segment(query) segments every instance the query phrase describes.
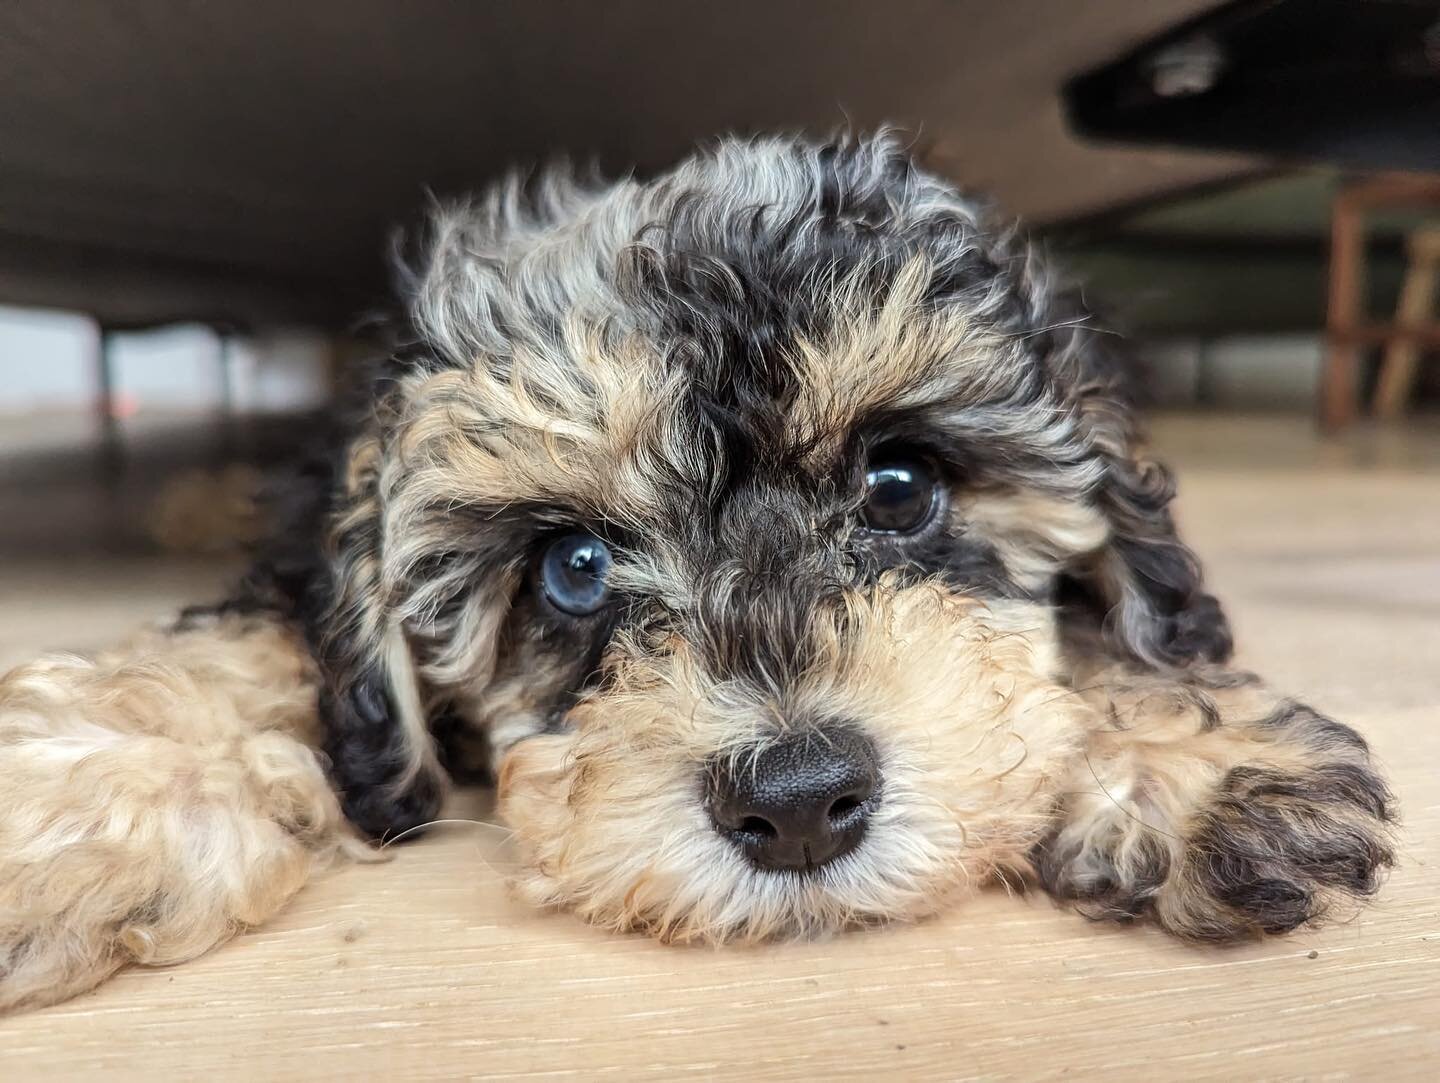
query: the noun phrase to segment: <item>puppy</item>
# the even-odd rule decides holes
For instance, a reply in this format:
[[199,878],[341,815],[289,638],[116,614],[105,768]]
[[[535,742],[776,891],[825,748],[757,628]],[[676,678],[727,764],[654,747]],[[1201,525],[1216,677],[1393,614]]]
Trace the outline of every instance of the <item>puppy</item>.
[[233,600],[90,660],[56,656],[13,671],[0,685],[0,1006],[45,1004],[88,989],[129,960],[160,965],[193,956],[273,914],[323,862],[434,819],[452,772],[490,769],[521,858],[519,895],[610,928],[716,942],[813,935],[861,924],[922,918],[993,877],[1020,872],[1097,918],[1149,918],[1182,937],[1221,941],[1291,930],[1372,893],[1390,860],[1391,797],[1356,732],[1226,667],[1232,637],[1168,511],[1172,482],[1144,448],[1120,358],[1022,240],[884,138],[819,145],[786,139],[726,140],[650,183],[581,184],[557,173],[439,213],[406,284],[409,327],[330,468],[297,487],[274,545]]

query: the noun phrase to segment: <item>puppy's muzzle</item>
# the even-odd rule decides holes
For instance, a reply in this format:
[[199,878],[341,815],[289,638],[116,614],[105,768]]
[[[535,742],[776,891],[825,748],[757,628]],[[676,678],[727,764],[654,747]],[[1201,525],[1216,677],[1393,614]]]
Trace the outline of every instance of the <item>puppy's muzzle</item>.
[[863,838],[870,817],[879,803],[881,774],[873,745],[861,735],[844,729],[822,732],[809,731],[789,736],[748,756],[740,756],[727,765],[715,765],[708,773],[710,815],[718,832],[733,842],[759,869],[811,871],[853,850]]

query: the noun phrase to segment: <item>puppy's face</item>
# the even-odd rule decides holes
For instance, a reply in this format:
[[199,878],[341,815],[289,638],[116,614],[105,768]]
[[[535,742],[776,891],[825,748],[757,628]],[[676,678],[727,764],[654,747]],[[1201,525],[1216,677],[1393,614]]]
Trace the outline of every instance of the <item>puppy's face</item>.
[[414,302],[426,354],[397,377],[374,432],[351,451],[355,517],[375,508],[379,538],[372,560],[351,558],[357,596],[385,599],[369,624],[390,642],[390,677],[421,710],[445,710],[488,740],[503,804],[526,861],[522,892],[607,925],[713,940],[807,933],[850,923],[917,916],[1025,854],[1042,833],[1082,725],[1056,645],[1053,602],[1062,577],[1086,578],[1138,654],[1170,643],[1176,603],[1154,597],[1180,575],[1158,556],[1139,569],[1127,553],[1144,511],[1105,496],[1129,435],[1076,353],[1072,327],[1059,338],[1027,254],[987,234],[971,206],[883,143],[836,148],[732,143],[648,186],[546,189],[528,212],[509,194],[443,220]]

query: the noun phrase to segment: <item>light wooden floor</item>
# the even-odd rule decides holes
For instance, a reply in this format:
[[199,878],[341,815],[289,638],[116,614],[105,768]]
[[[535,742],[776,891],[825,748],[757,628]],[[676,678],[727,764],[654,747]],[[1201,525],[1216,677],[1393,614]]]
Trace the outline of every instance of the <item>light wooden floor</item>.
[[[401,850],[389,866],[342,869],[313,884],[278,921],[175,970],[132,971],[73,1003],[0,1022],[0,1078],[302,1079],[506,1077],[643,1078],[1219,1078],[1440,1079],[1440,440],[1421,431],[1320,445],[1302,422],[1182,420],[1160,426],[1160,442],[1182,466],[1182,518],[1238,628],[1243,662],[1364,730],[1390,768],[1405,817],[1402,861],[1373,910],[1343,926],[1231,950],[1185,948],[1150,930],[1098,927],[1039,898],[990,893],[928,924],[757,950],[684,949],[594,932],[563,915],[537,916],[510,902],[503,887],[504,832],[458,825]],[[117,560],[90,565],[31,557],[0,562],[0,664],[28,655],[34,646],[99,642],[135,619],[208,594],[215,568]],[[466,795],[455,814],[488,818],[483,795]]]

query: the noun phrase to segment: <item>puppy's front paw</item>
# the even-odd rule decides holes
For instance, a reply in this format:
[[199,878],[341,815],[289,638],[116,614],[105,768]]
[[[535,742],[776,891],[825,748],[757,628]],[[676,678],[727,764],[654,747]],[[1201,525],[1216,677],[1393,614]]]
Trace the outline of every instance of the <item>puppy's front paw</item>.
[[1046,888],[1094,917],[1115,920],[1151,915],[1176,935],[1199,940],[1229,940],[1283,932],[1333,915],[1376,891],[1383,871],[1392,864],[1390,833],[1394,818],[1390,793],[1374,767],[1364,741],[1354,731],[1299,704],[1284,700],[1267,713],[1226,723],[1219,706],[1186,690],[1193,717],[1166,704],[1159,719],[1132,712],[1119,726],[1100,731],[1072,782],[1054,832],[1031,857]]
[[1235,767],[1227,773],[1212,803],[1195,817],[1185,839],[1181,865],[1173,889],[1157,896],[1157,914],[1164,925],[1183,935],[1207,939],[1230,939],[1256,933],[1283,933],[1328,916],[1377,891],[1382,873],[1394,862],[1387,834],[1393,817],[1388,789],[1368,764],[1357,759],[1292,770],[1260,765]]
[[0,1012],[54,1003],[90,989],[127,963],[165,965],[189,959],[211,949],[239,929],[262,920],[303,884],[310,856],[294,844],[249,846],[234,864],[204,866],[175,851],[120,841],[81,841],[42,858],[0,868]]
[[160,896],[154,892],[145,854],[122,845],[82,841],[45,856],[11,858],[0,870],[0,1011],[51,1004],[93,987],[138,954],[144,954],[154,924],[162,919]]
[[[265,920],[301,887],[313,865],[336,852],[362,849],[342,828],[338,804],[312,752],[288,738],[263,734],[220,750],[197,749],[159,738],[115,738],[78,756],[58,739],[8,746],[0,791],[0,1011],[53,1003],[90,989],[126,963],[165,965],[198,956],[244,928]],[[75,762],[56,764],[61,752],[71,752]]]

